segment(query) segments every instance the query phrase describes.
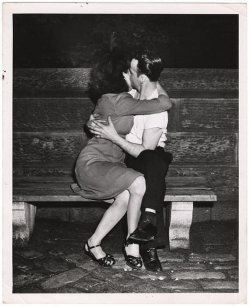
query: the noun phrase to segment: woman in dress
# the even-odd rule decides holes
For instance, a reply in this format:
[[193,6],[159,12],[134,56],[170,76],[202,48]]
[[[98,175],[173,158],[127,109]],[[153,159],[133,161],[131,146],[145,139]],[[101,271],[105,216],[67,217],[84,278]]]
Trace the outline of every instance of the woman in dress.
[[[75,192],[88,199],[103,200],[114,199],[113,203],[107,210],[101,220],[94,233],[83,246],[86,254],[103,266],[112,266],[115,262],[114,257],[104,252],[100,245],[102,240],[107,234],[125,214],[127,211],[127,221],[128,231],[127,238],[136,229],[140,215],[140,208],[142,199],[146,189],[144,175],[132,169],[126,167],[124,163],[124,153],[120,147],[108,140],[96,137],[92,137],[86,146],[80,153],[77,160],[75,169],[76,177],[79,187],[75,187]],[[90,86],[91,91],[98,99],[97,104],[93,113],[98,114],[101,119],[106,120],[110,117],[118,133],[123,137],[130,132],[133,125],[133,115],[159,113],[167,110],[172,106],[169,102],[169,98],[163,94],[156,99],[148,100],[139,100],[135,99],[128,93],[129,85],[128,69],[130,63],[122,53],[114,51],[103,57],[103,60],[94,67],[92,73],[92,83]],[[135,269],[141,268],[142,262],[139,253],[139,245],[126,241],[124,245],[124,251],[126,263],[131,267]]]

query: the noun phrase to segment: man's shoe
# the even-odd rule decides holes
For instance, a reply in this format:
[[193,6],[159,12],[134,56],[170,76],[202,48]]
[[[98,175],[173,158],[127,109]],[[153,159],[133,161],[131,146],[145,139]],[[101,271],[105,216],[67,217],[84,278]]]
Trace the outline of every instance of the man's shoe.
[[142,242],[146,242],[154,240],[157,232],[156,223],[156,214],[151,213],[147,212],[144,212],[137,228],[129,237],[129,240],[139,243]]
[[141,257],[145,266],[146,270],[155,272],[159,272],[163,271],[162,267],[157,254],[157,249],[155,248],[150,248],[143,250],[143,249],[140,251]]

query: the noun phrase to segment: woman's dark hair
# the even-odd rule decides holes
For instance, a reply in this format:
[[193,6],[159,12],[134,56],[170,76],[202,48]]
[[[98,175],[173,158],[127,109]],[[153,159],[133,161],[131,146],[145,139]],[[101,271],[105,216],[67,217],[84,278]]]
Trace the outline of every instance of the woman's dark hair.
[[113,50],[104,54],[98,62],[94,66],[92,70],[90,79],[88,92],[91,99],[96,103],[99,98],[104,94],[111,93],[119,93],[127,91],[128,87],[121,72],[127,72],[130,66],[130,62],[129,55],[125,55],[123,51],[115,47]]
[[154,82],[158,81],[158,80],[163,69],[163,64],[161,58],[153,52],[151,52],[147,50],[142,50],[144,51],[139,51],[135,56],[135,57],[138,61],[138,74],[144,74],[148,76],[149,80]]

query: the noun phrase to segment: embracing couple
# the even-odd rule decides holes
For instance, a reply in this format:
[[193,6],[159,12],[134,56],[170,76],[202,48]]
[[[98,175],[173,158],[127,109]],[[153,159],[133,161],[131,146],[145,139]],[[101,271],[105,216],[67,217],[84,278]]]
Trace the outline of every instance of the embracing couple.
[[94,136],[83,149],[78,156],[75,169],[77,184],[72,186],[75,192],[88,199],[103,200],[113,199],[112,203],[106,211],[92,236],[84,244],[84,249],[86,254],[101,265],[107,267],[112,266],[115,262],[114,257],[102,250],[101,241],[120,220],[127,213],[127,236],[123,247],[126,264],[134,269],[140,269],[143,262],[146,269],[152,271],[161,271],[162,267],[157,254],[157,248],[165,245],[166,239],[163,220],[163,208],[165,192],[165,178],[169,165],[172,160],[172,155],[164,151],[168,119],[168,111],[172,105],[167,94],[158,81],[163,68],[161,59],[151,52],[145,51],[129,56],[116,49],[105,55],[101,61],[93,68],[90,89],[98,99],[93,113],[87,125]]

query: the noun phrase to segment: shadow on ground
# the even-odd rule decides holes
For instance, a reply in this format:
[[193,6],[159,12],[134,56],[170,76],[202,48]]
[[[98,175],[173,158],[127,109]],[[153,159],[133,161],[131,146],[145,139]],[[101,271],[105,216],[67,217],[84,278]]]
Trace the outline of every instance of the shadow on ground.
[[198,223],[193,223],[190,234],[190,250],[180,250],[170,251],[168,245],[158,252],[163,268],[163,272],[159,273],[150,272],[143,269],[139,271],[132,271],[125,265],[123,256],[121,251],[124,238],[122,223],[118,224],[103,242],[103,248],[114,255],[117,261],[113,268],[103,268],[89,259],[83,252],[82,244],[94,230],[96,225],[79,223],[71,223],[54,220],[37,219],[33,235],[29,243],[25,248],[15,247],[13,251],[13,293],[20,293],[146,293],[191,292],[238,292],[238,224],[234,221],[218,222],[214,221]]

